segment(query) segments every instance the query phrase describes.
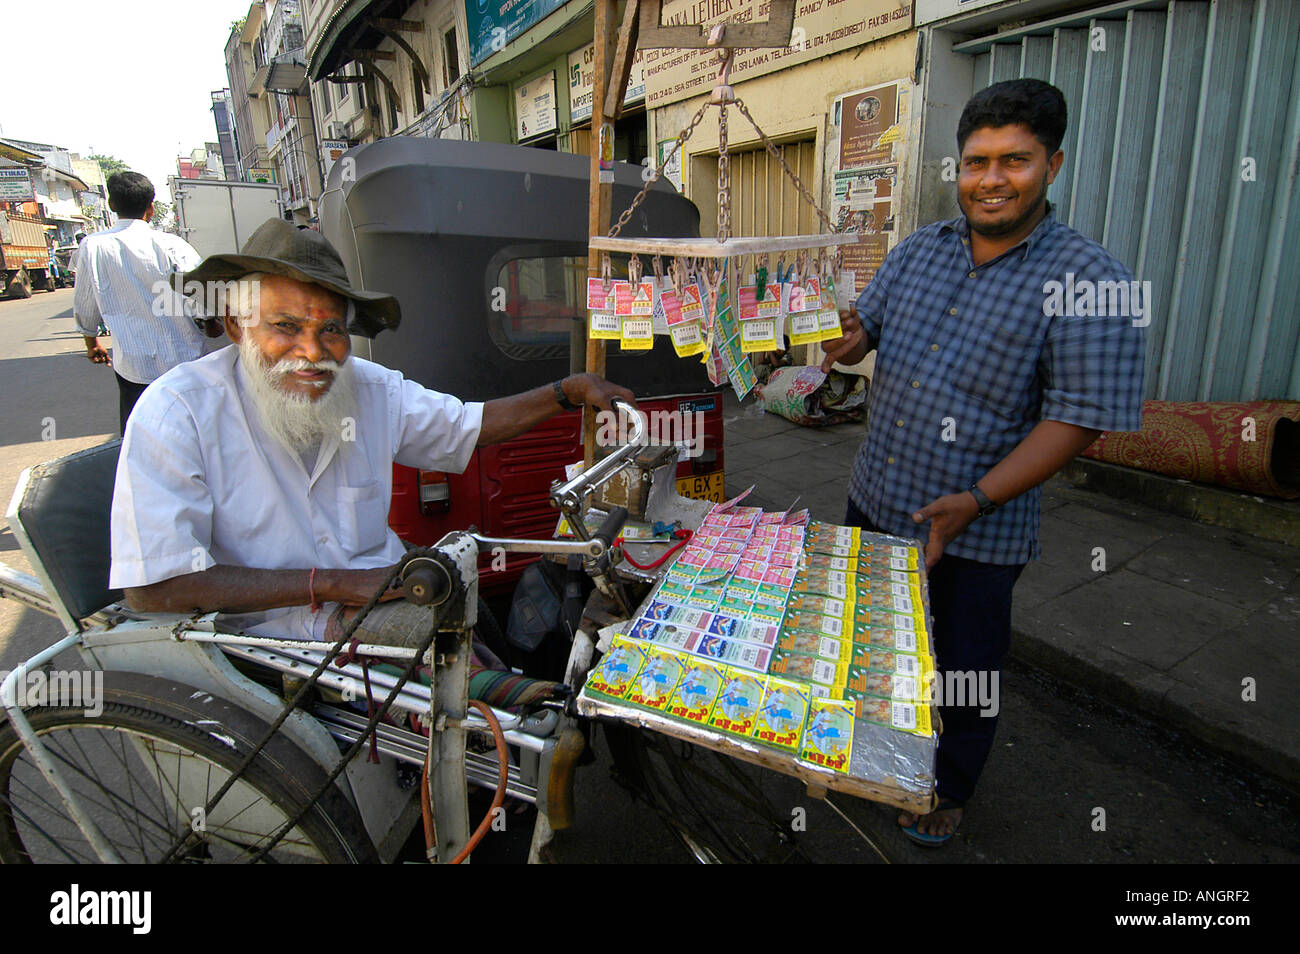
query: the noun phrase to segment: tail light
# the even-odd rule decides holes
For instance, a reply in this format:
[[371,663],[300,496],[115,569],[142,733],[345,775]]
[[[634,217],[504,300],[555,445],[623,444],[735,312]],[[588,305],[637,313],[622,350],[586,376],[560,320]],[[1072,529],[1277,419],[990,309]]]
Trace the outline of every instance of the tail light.
[[420,510],[423,515],[430,515],[449,512],[450,507],[450,499],[448,478],[446,473],[442,472],[419,470],[418,475]]

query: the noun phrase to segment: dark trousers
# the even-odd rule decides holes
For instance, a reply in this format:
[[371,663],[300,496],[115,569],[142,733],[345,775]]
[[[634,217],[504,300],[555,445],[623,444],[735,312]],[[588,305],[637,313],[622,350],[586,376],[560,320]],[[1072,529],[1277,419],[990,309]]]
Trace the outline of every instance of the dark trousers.
[[[928,579],[933,628],[932,637],[939,677],[941,733],[936,761],[936,784],[938,796],[964,802],[973,795],[978,778],[992,747],[1000,706],[1002,662],[1010,646],[1012,589],[1025,566],[989,564],[945,554],[935,566]],[[845,524],[873,531],[879,530],[849,500]]]
[[128,419],[135,404],[147,386],[147,384],[138,384],[127,380],[114,371],[119,390],[119,409],[121,433],[124,434]]

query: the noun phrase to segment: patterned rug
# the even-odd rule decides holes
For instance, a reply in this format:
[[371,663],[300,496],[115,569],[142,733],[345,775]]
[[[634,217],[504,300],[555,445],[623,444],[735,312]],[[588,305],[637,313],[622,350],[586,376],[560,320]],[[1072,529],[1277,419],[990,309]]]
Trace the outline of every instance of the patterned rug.
[[1137,432],[1104,434],[1084,452],[1084,457],[1255,494],[1291,499],[1300,498],[1300,401],[1264,401],[1245,403],[1146,401],[1142,429]]

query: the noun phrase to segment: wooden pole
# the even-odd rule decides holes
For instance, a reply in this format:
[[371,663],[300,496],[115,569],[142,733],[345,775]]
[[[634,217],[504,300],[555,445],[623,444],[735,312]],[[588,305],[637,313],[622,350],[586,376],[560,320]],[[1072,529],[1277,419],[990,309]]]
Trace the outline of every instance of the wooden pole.
[[[602,128],[607,120],[604,107],[616,46],[616,0],[594,0],[594,61],[589,178],[589,236],[604,236],[609,230],[611,218],[612,184],[600,182],[600,164],[603,141],[607,138],[612,149],[612,124],[602,137]],[[604,376],[606,368],[605,341],[587,338],[585,371]],[[594,461],[596,425],[595,408],[588,406],[584,412],[584,460],[589,467]],[[588,277],[599,277],[601,252],[589,249]]]

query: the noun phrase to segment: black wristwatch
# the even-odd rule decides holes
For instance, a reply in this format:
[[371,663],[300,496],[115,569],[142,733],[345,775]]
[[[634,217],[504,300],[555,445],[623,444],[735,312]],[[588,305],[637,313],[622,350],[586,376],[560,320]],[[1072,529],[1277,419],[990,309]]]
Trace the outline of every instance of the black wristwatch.
[[975,499],[979,507],[978,516],[983,517],[990,515],[999,508],[999,504],[994,502],[980,489],[977,483],[971,485],[968,491]]
[[562,382],[557,380],[553,384],[556,399],[562,409],[566,411],[570,411],[579,409],[580,405],[573,404],[568,398],[562,387]]

